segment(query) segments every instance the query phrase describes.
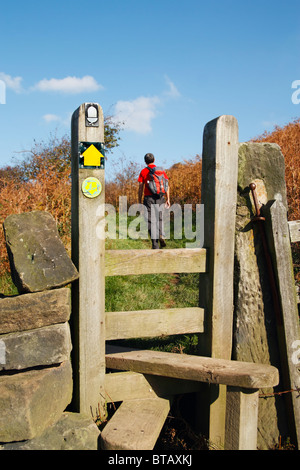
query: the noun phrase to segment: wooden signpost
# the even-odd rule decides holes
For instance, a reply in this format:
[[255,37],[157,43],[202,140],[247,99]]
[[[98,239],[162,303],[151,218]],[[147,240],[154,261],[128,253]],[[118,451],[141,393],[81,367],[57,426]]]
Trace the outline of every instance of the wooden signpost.
[[105,272],[105,248],[104,219],[105,215],[104,166],[104,122],[102,108],[97,103],[84,103],[73,113],[71,134],[72,152],[72,259],[79,272],[79,279],[72,287],[72,318],[71,322],[73,338],[73,378],[74,382],[73,405],[76,411],[95,416],[99,414],[105,415],[104,385],[105,367],[105,284],[104,280]]

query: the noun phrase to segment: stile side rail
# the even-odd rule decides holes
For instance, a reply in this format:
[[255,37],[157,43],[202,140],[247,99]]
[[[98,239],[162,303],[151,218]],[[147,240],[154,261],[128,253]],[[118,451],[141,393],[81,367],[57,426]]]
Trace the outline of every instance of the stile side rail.
[[106,340],[126,339],[142,337],[153,337],[182,334],[201,333],[204,331],[204,309],[197,307],[188,307],[186,308],[171,308],[151,310],[124,311],[116,312],[106,312],[105,320],[106,324]]
[[105,276],[131,275],[148,274],[173,273],[202,273],[206,272],[206,249],[202,248],[184,249],[164,249],[152,250],[146,249],[124,250],[106,250],[105,257]]

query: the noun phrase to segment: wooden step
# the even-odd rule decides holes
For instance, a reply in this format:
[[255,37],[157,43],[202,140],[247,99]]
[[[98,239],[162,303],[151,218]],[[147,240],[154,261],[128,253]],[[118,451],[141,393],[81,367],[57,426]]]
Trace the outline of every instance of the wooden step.
[[137,372],[145,374],[150,374],[217,384],[221,384],[245,388],[256,389],[275,386],[279,384],[279,372],[274,366],[259,364],[204,357],[147,350],[133,350],[131,351],[108,354],[106,356],[106,366],[111,369],[124,370]]
[[155,445],[170,409],[170,400],[162,398],[143,399],[124,401],[120,406],[104,428],[101,434],[101,448],[105,450],[152,450]]

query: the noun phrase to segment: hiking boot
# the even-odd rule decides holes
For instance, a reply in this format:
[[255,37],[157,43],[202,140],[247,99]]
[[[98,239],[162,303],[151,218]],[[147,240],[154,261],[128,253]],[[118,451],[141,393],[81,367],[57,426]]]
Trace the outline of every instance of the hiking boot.
[[160,246],[160,248],[162,248],[166,246],[166,243],[164,238],[162,237],[161,236],[159,240]]

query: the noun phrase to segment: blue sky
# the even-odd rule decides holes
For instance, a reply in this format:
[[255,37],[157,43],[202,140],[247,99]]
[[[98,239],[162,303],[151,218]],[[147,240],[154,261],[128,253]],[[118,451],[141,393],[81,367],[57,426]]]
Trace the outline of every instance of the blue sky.
[[201,153],[203,128],[207,122],[222,114],[233,114],[239,122],[240,142],[246,141],[277,125],[281,126],[300,116],[300,104],[292,103],[293,82],[300,80],[300,28],[299,1],[257,0],[246,2],[239,0],[185,0],[128,0],[92,1],[64,0],[0,2],[0,36],[1,40],[0,67],[0,101],[5,102],[0,104],[0,167],[14,163],[14,158],[22,158],[22,151],[31,149],[34,141],[48,140],[49,136],[70,134],[70,118],[74,110],[83,102],[98,102],[106,113],[126,122],[121,135],[120,147],[108,158],[106,166],[108,174],[112,173],[117,160],[142,162],[145,152],[155,153],[157,163],[168,166]]

